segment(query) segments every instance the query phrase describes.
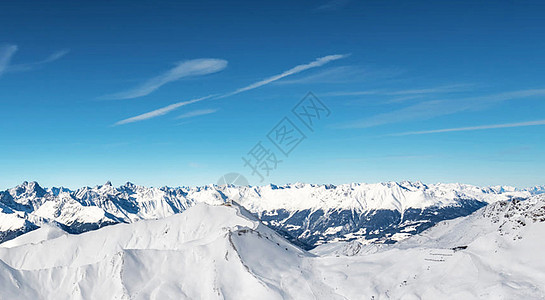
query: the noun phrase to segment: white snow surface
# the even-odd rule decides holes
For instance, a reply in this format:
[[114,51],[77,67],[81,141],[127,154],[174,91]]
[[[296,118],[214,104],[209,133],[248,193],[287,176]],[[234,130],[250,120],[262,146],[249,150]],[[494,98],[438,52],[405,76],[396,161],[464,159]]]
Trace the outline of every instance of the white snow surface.
[[0,231],[13,231],[21,228],[24,227],[25,223],[25,219],[16,214],[10,213],[4,213],[4,212],[0,210]]
[[[340,243],[321,246],[309,253],[294,246],[252,217],[250,213],[236,203],[229,205],[197,204],[180,214],[161,219],[114,225],[77,235],[51,233],[52,228],[41,228],[10,241],[11,247],[0,247],[0,298],[5,299],[485,299],[543,299],[545,295],[545,259],[542,254],[545,248],[545,194],[523,201],[498,202],[482,209],[470,216],[440,223],[432,228],[397,244],[363,246],[352,243]],[[352,256],[344,255],[350,247]],[[452,249],[467,245],[467,249]]]

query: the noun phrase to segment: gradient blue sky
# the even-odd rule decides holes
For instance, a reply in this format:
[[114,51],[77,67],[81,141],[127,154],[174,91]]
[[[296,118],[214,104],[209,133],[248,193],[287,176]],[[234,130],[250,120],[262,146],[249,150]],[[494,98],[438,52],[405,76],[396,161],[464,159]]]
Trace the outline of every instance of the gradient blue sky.
[[[5,189],[26,180],[38,180],[42,185],[75,187],[100,184],[110,179],[115,185],[130,181],[138,184],[158,186],[202,185],[216,182],[223,173],[241,172],[254,184],[260,184],[241,159],[307,93],[311,91],[331,109],[331,113],[277,168],[265,181],[279,184],[291,182],[332,183],[420,180],[426,182],[461,182],[482,185],[508,184],[523,187],[545,183],[545,54],[545,3],[541,1],[284,1],[210,1],[166,3],[155,1],[20,1],[0,3],[0,136],[0,189]],[[183,102],[210,95],[216,96],[182,106]],[[158,112],[131,118],[166,107]]]

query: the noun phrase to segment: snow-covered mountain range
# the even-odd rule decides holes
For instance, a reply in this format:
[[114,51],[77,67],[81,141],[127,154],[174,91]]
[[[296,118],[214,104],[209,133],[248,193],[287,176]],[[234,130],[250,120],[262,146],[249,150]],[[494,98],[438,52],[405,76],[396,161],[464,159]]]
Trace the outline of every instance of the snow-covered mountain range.
[[222,205],[195,204],[183,213],[156,220],[144,220],[128,224],[119,224],[76,235],[48,225],[4,243],[0,245],[0,298],[14,299],[293,299],[542,299],[545,295],[545,260],[542,253],[545,248],[545,195],[537,195],[527,200],[500,201],[479,210],[470,216],[442,222],[428,230],[395,244],[363,245],[349,257],[338,251],[355,242],[332,242],[308,252],[294,245],[266,226],[236,202]]
[[289,240],[307,250],[329,241],[359,240],[368,243],[391,243],[427,229],[440,221],[467,215],[489,203],[510,199],[527,199],[531,194],[543,191],[541,187],[524,190],[501,186],[484,188],[461,184],[434,184],[428,185],[418,182],[393,182],[374,184],[319,185],[305,184],[274,185],[245,187],[212,185],[199,187],[153,188],[139,186],[129,183],[116,188],[109,182],[100,186],[82,188],[72,191],[65,188],[41,188],[37,182],[25,182],[18,186],[0,193],[0,243],[46,225],[58,227],[69,233],[80,233],[119,223],[131,223],[139,220],[164,218],[181,212],[199,203],[205,203],[215,205],[230,201],[236,201],[246,208],[267,225]]

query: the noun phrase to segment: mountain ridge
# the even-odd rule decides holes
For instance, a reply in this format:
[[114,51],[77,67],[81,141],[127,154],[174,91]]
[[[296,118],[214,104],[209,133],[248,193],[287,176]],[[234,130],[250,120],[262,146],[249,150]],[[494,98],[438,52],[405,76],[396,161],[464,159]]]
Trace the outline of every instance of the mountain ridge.
[[80,233],[119,223],[130,223],[140,220],[162,218],[182,212],[198,203],[217,205],[234,200],[246,208],[267,225],[306,250],[329,241],[342,240],[365,239],[371,242],[394,242],[430,227],[437,222],[469,214],[481,207],[500,200],[525,199],[543,189],[537,188],[522,190],[507,186],[481,187],[464,184],[428,184],[406,181],[369,184],[357,183],[336,185],[328,184],[323,185],[298,183],[292,184],[239,187],[231,185],[210,185],[194,187],[146,187],[129,183],[115,188],[108,180],[106,184],[72,190],[64,188],[43,188],[36,182],[25,181],[20,185],[0,193],[0,220],[4,220],[4,225],[0,224],[1,242],[45,225],[57,226],[70,233]]

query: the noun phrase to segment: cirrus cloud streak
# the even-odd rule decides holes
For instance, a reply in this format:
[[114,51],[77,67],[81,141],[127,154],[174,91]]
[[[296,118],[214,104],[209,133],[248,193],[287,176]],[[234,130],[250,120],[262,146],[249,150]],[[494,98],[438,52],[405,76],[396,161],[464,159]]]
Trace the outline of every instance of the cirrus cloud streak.
[[13,56],[16,52],[18,48],[17,47],[16,45],[6,45],[8,46],[4,46],[0,47],[0,76],[7,71],[9,65]]
[[102,99],[112,99],[116,100],[131,99],[145,96],[150,94],[166,84],[175,81],[188,77],[200,76],[215,73],[221,71],[226,68],[228,63],[226,60],[220,59],[202,58],[204,59],[197,59],[179,62],[175,67],[162,74],[148,80],[142,84],[130,90],[102,97]]
[[229,93],[212,95],[188,101],[175,103],[156,110],[120,121],[114,124],[114,126],[143,121],[164,115],[182,106],[198,102],[209,99],[221,99],[238,94],[261,87],[291,75],[299,73],[312,68],[320,67],[330,62],[350,56],[346,54],[340,54],[338,55],[330,55],[319,58],[310,63],[296,66],[284,72],[235,90]]
[[122,120],[115,123],[114,126],[127,124],[145,120],[153,118],[164,115],[180,107],[201,101],[212,97],[212,95],[208,96],[186,101],[180,102],[169,105],[140,115]]
[[394,134],[390,134],[390,136],[398,136],[415,135],[430,134],[439,133],[454,132],[467,131],[484,130],[491,129],[512,128],[519,127],[536,126],[545,125],[545,120],[539,120],[535,121],[531,121],[514,123],[499,124],[485,125],[465,127],[452,128],[432,130],[418,131],[398,133]]

